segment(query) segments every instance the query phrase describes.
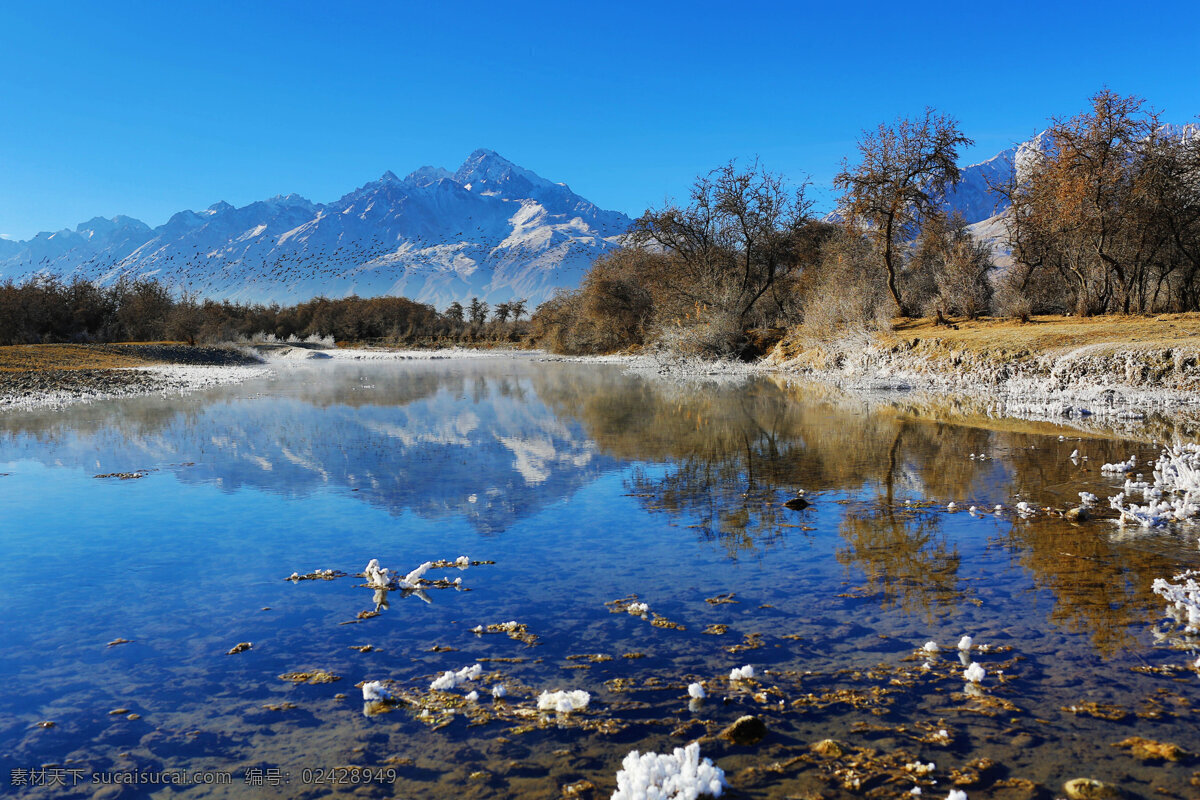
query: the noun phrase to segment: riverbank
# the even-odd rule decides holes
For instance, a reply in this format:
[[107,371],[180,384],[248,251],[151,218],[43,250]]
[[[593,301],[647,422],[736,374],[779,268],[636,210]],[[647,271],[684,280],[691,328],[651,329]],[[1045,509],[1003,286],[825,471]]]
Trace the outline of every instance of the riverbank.
[[902,321],[891,331],[840,339],[816,339],[796,330],[783,339],[763,361],[764,368],[829,383],[850,391],[951,394],[969,399],[985,414],[1076,420],[1095,418],[1137,421],[1155,414],[1200,414],[1200,314],[1176,314],[1151,317],[1039,317],[1027,323],[987,319],[936,326],[931,319]]
[[263,359],[240,347],[194,346],[176,343],[129,343],[125,344],[64,344],[0,346],[0,410],[61,407],[67,404],[149,394],[178,394],[223,384],[238,382],[267,372]]
[[0,347],[0,408],[56,406],[69,402],[160,392],[177,392],[251,378],[267,367],[314,360],[390,360],[511,357],[515,353],[553,360],[579,360],[624,363],[630,370],[675,381],[741,380],[763,372],[788,381],[816,381],[850,393],[892,402],[942,405],[951,396],[964,416],[1008,417],[1066,422],[1111,430],[1152,429],[1155,437],[1200,431],[1200,313],[1147,317],[1039,317],[1027,323],[988,319],[937,325],[930,319],[900,321],[892,331],[838,338],[815,338],[801,330],[791,331],[757,364],[706,361],[660,352],[574,358],[506,348],[401,349],[364,346],[335,347],[289,343],[195,347],[177,343],[94,345],[27,345]]

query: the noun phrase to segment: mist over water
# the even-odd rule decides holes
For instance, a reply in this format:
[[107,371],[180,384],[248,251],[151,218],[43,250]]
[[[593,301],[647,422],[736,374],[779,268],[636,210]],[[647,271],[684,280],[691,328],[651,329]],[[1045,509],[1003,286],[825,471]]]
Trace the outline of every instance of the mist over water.
[[[1200,565],[1194,532],[1122,530],[1106,519],[1073,524],[1043,512],[1021,520],[1014,506],[1072,508],[1086,490],[1106,499],[1125,478],[1100,474],[1104,462],[1156,456],[1155,447],[1018,421],[961,419],[758,379],[744,386],[682,386],[626,374],[619,366],[516,359],[331,364],[280,370],[275,377],[179,398],[146,398],[0,416],[0,638],[0,788],[27,797],[147,797],[163,787],[94,785],[92,775],[173,770],[228,772],[231,784],[176,787],[183,796],[560,797],[564,786],[591,782],[594,797],[608,797],[628,750],[668,752],[698,738],[740,796],[901,796],[916,785],[941,798],[966,769],[980,772],[971,797],[1035,797],[1083,774],[1149,798],[1157,787],[1188,797],[1194,765],[1143,761],[1115,744],[1135,735],[1194,749],[1197,689],[1192,642],[1171,627],[1150,583]],[[422,718],[417,704],[365,715],[358,683],[379,680],[414,702],[440,673],[482,663],[476,706],[456,701]],[[462,578],[462,586],[379,597],[356,576],[372,558],[402,575],[424,562],[462,557],[496,563],[431,569],[426,578]],[[533,712],[540,691],[589,691],[588,708],[564,717]],[[761,717],[769,733],[755,745],[734,745],[715,735],[745,713]],[[59,786],[12,786],[12,770],[77,769]],[[323,771],[350,765],[395,772],[359,785],[322,781]],[[522,623],[536,640],[470,631],[510,620]],[[333,683],[293,683],[278,676],[321,671],[340,677]],[[645,620],[611,603],[634,595],[650,607]],[[286,581],[318,569],[347,572],[335,580]],[[279,785],[247,785],[246,776],[278,769]],[[703,682],[709,697],[689,709],[687,685]],[[753,683],[730,683],[730,669],[753,664]],[[978,688],[962,678],[972,660],[986,671]],[[815,754],[811,746],[831,737],[842,755]],[[937,767],[926,777],[904,769],[914,759]],[[976,647],[961,659],[955,645],[966,633]],[[490,700],[496,682],[510,687],[504,702]],[[930,640],[941,646],[935,657],[917,652]],[[782,505],[802,492],[808,509]]]

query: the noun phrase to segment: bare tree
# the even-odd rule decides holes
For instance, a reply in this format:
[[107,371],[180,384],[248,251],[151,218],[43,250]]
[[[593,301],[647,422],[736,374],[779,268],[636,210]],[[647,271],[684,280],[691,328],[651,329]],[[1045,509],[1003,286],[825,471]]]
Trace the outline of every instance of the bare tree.
[[630,230],[635,245],[666,257],[646,260],[648,265],[664,274],[649,276],[645,284],[654,296],[660,314],[682,317],[696,309],[711,308],[732,316],[738,326],[750,321],[758,303],[777,281],[798,267],[795,255],[803,228],[811,221],[811,203],[805,196],[805,185],[791,191],[780,176],[766,171],[757,162],[742,170],[732,162],[696,180],[689,204],[646,211]]
[[842,211],[851,223],[860,224],[874,243],[886,270],[888,289],[899,313],[908,316],[912,310],[904,305],[898,283],[903,257],[902,244],[916,237],[923,218],[938,207],[947,187],[958,181],[958,149],[974,143],[960,132],[957,121],[926,107],[923,117],[899,120],[891,126],[882,123],[875,132],[865,131],[858,144],[860,161],[852,166],[845,161],[833,182],[842,191]]

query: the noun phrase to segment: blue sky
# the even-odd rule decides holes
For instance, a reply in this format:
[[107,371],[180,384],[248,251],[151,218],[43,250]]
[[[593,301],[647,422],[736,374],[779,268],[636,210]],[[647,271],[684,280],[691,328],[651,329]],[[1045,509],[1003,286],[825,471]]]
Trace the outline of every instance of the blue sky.
[[1101,86],[1144,97],[1170,121],[1191,122],[1200,112],[1200,4],[1193,2],[1032,4],[800,3],[365,3],[6,2],[0,10],[0,234],[22,239],[98,216],[129,214],[157,226],[178,209],[205,207],[221,199],[239,206],[278,193],[297,192],[317,202],[330,201],[390,169],[402,175],[425,163],[454,168],[476,147],[490,148],[606,207],[634,214],[669,197],[684,197],[693,177],[733,158],[754,158],[796,180],[810,174],[826,207],[834,202],[827,185],[863,129],[932,106],[956,117],[976,143],[963,162],[981,160],[1043,128],[1049,116],[1075,114]]

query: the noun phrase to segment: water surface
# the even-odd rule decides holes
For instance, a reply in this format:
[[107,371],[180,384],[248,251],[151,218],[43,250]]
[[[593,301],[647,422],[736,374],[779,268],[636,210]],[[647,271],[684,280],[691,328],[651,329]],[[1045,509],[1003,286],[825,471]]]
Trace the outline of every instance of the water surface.
[[[1200,564],[1191,531],[1122,532],[1106,519],[1071,525],[1053,514],[1019,519],[1014,504],[1068,508],[1084,489],[1107,498],[1124,478],[1100,475],[1102,462],[1157,454],[1149,443],[1077,437],[1074,431],[1012,421],[948,421],[762,378],[745,386],[681,387],[623,373],[619,366],[515,359],[325,364],[183,398],[145,398],[0,417],[0,634],[0,791],[26,797],[246,796],[487,797],[608,797],[629,749],[666,751],[698,738],[741,797],[903,797],[914,785],[939,798],[957,781],[974,797],[1040,797],[1085,774],[1142,797],[1195,797],[1195,764],[1141,760],[1116,744],[1136,735],[1197,750],[1195,652],[1170,626],[1150,582]],[[427,578],[462,578],[461,586],[376,598],[357,575],[371,557],[396,571],[462,556],[491,564],[430,570]],[[593,698],[585,711],[565,716],[533,712],[540,691],[583,688]],[[104,785],[113,775],[229,774],[224,785]],[[380,679],[417,704],[365,714],[358,683]],[[716,734],[745,713],[761,717],[769,733],[755,745],[729,744]],[[479,662],[486,675],[443,698],[427,693],[433,677]],[[472,633],[472,627],[518,620],[536,639]],[[279,675],[319,670],[341,678],[334,683],[292,684]],[[320,568],[348,573],[334,580],[285,581]],[[955,647],[964,633],[990,648],[961,657]],[[962,678],[971,659],[988,672],[978,689]],[[652,609],[646,620],[622,611],[633,594]],[[709,698],[689,708],[687,683],[703,681]],[[731,685],[729,670],[752,664],[757,679]],[[782,505],[801,491],[812,506],[797,512]],[[916,760],[936,767],[922,776],[904,767]],[[931,639],[943,648],[934,658],[917,652]],[[489,689],[500,682],[510,695],[494,704]],[[47,774],[57,786],[22,786]]]

